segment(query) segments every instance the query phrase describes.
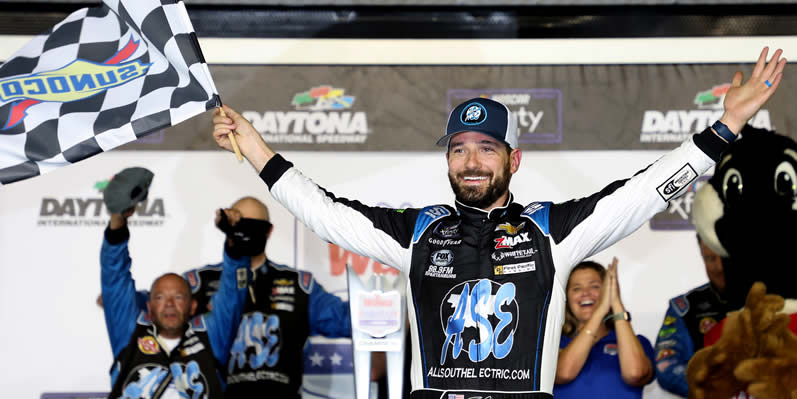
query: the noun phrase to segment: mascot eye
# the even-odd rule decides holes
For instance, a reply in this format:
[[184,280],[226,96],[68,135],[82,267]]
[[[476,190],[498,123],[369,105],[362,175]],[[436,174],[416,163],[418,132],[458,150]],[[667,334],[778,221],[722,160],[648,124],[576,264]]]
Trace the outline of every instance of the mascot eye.
[[778,165],[775,171],[775,191],[778,195],[786,197],[793,197],[797,196],[797,176],[794,167],[791,163],[784,161]]
[[723,195],[727,203],[731,204],[741,199],[741,197],[743,190],[743,184],[742,177],[739,171],[734,168],[730,168],[726,173],[723,180]]

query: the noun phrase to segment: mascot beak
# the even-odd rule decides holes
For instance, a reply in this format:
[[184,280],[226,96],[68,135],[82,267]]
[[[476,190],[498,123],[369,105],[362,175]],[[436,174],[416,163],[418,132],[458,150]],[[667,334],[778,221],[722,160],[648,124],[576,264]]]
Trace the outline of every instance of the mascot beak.
[[692,221],[698,234],[707,246],[722,257],[726,258],[729,256],[727,251],[721,243],[716,232],[715,226],[717,221],[723,217],[724,213],[724,205],[717,192],[711,184],[705,184],[697,192],[693,203],[692,214]]

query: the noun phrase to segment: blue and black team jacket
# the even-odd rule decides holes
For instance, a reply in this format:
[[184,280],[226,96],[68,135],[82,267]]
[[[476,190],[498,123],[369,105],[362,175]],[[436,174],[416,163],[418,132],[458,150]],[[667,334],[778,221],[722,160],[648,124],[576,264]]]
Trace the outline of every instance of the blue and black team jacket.
[[[252,392],[267,392],[275,397],[284,398],[298,398],[303,376],[303,351],[309,335],[322,335],[330,338],[351,337],[350,305],[338,297],[325,291],[309,272],[268,261],[254,271],[243,310],[243,317],[236,331],[228,363],[224,369],[228,372],[226,398],[250,398]],[[213,309],[211,299],[218,290],[223,269],[223,263],[186,271],[183,275],[191,286],[193,298],[198,301],[198,309]]]
[[657,378],[662,388],[673,393],[684,397],[688,397],[688,386],[685,373],[688,362],[696,351],[703,348],[704,336],[711,328],[723,319],[728,311],[727,304],[711,286],[707,283],[692,290],[687,293],[671,299],[661,328],[658,334],[655,347],[656,355]]
[[168,355],[158,338],[157,327],[152,324],[146,311],[141,311],[136,303],[135,284],[130,271],[131,261],[128,250],[129,231],[126,227],[118,230],[107,229],[101,251],[101,284],[106,323],[114,357],[114,363],[111,369],[112,391],[108,398],[161,398],[169,392],[175,392],[182,397],[211,399],[223,397],[222,386],[219,374],[227,360],[235,326],[240,322],[242,306],[246,297],[247,277],[250,261],[248,257],[233,259],[226,254],[218,292],[211,300],[213,311],[192,318],[177,346]]

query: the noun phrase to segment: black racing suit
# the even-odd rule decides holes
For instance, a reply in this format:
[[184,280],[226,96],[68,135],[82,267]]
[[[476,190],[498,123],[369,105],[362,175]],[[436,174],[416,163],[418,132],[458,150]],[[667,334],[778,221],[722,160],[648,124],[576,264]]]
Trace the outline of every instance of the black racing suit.
[[313,183],[279,155],[271,159],[260,173],[275,198],[323,239],[397,269],[410,280],[407,289],[413,360],[411,368],[412,399],[488,396],[495,398],[552,398],[565,300],[565,287],[569,272],[574,265],[635,231],[699,176],[714,164],[727,144],[707,129],[628,180],[616,181],[591,196],[563,203],[535,202],[524,205],[512,202],[487,212],[457,203],[456,208],[444,204],[418,209],[391,209],[367,206],[358,202],[336,197]]
[[658,334],[655,349],[657,353],[656,358],[657,376],[660,386],[666,390],[684,397],[688,397],[688,386],[685,372],[689,361],[695,352],[703,348],[704,344],[704,335],[715,325],[725,318],[728,309],[728,305],[711,285],[707,283],[692,290],[687,293],[671,299],[661,328]]

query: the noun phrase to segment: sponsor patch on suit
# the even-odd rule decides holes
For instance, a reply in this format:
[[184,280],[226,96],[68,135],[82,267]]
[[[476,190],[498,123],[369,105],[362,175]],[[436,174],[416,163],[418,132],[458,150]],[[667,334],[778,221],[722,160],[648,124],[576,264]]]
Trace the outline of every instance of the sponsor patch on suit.
[[536,269],[535,261],[522,263],[506,265],[496,265],[494,268],[494,275],[505,275],[522,273],[527,272],[535,271]]

